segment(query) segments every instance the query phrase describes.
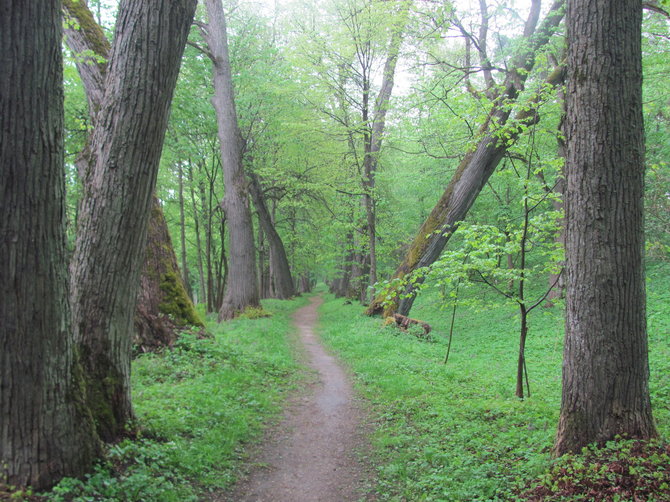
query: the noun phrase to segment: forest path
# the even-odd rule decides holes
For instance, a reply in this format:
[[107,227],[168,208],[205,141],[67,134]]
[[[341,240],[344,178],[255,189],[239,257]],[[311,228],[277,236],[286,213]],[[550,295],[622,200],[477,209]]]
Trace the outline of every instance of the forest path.
[[236,487],[228,500],[251,502],[344,502],[364,499],[365,468],[356,457],[356,452],[361,450],[364,444],[360,410],[355,401],[352,386],[345,371],[335,358],[327,353],[314,331],[315,324],[318,317],[317,308],[324,301],[320,296],[310,297],[310,304],[296,311],[293,320],[298,331],[298,347],[305,357],[305,364],[316,373],[317,381],[298,395],[287,408],[284,420],[271,436],[256,461],[259,466],[252,471],[248,478]]

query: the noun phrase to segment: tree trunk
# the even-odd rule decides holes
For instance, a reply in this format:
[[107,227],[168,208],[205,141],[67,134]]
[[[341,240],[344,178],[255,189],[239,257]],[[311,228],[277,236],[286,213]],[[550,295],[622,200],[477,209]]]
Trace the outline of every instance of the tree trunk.
[[[546,307],[553,307],[554,300],[564,298],[565,294],[565,275],[562,270],[554,274],[550,274],[549,279],[549,286],[551,289],[547,297]],[[555,187],[554,191],[560,198],[552,200],[554,210],[564,212],[565,188],[565,164],[562,169]],[[565,116],[562,116],[558,128],[559,132],[557,141],[558,145],[557,152],[558,156],[565,161],[566,157],[566,148],[565,139],[566,135],[565,126]],[[560,227],[554,240],[563,248],[565,248],[565,220],[563,216],[560,223]],[[560,91],[558,95],[562,97],[565,104],[565,98],[564,93]]]
[[568,38],[567,141],[566,245],[567,299],[562,403],[555,449],[555,454],[577,451],[591,442],[611,440],[617,435],[648,439],[656,435],[650,404],[643,260],[643,210],[644,146],[642,107],[641,28],[642,6],[640,0],[594,0],[590,2],[568,1]]
[[332,292],[337,298],[347,297],[350,288],[349,285],[351,280],[354,257],[353,245],[353,232],[349,231],[346,236],[346,241],[344,246],[346,253],[343,258],[343,262],[341,266],[341,276],[334,281],[332,288]]
[[[180,213],[180,240],[181,262],[181,280],[183,284],[185,292],[190,300],[192,297],[192,291],[189,274],[186,245],[185,212],[184,187],[184,175],[182,162],[180,162],[178,166],[178,193]],[[161,209],[160,204],[157,209]],[[167,235],[169,239],[169,233]]]
[[274,291],[276,298],[283,299],[287,299],[292,297],[296,294],[288,260],[284,246],[280,236],[276,230],[270,213],[265,202],[261,186],[256,175],[251,172],[250,177],[249,189],[255,207],[258,214],[259,222],[268,241]]
[[[505,141],[500,141],[498,135],[500,127],[505,127],[511,114],[509,104],[517,98],[530,71],[534,65],[536,50],[547,42],[563,17],[561,9],[565,0],[556,0],[539,29],[534,35],[527,22],[526,37],[528,41],[526,49],[515,59],[513,67],[520,70],[510,72],[507,80],[503,85],[497,100],[505,102],[502,106],[496,105],[480,129],[481,139],[476,147],[465,155],[441,198],[419,230],[402,262],[394,273],[394,278],[402,279],[419,268],[429,266],[437,260],[459,223],[463,219],[509,147],[521,135],[522,127],[509,127]],[[366,311],[369,316],[382,313],[387,317],[397,312],[403,315],[408,315],[415,298],[414,288],[409,284],[377,296]],[[537,102],[532,102],[517,113],[513,122],[529,125],[538,121]],[[563,80],[563,70],[559,68],[547,79],[549,84],[555,85]],[[395,298],[390,304],[384,305],[388,293]]]
[[364,292],[365,299],[374,299],[374,292],[373,287],[377,282],[376,231],[376,220],[375,179],[385,128],[386,115],[392,94],[394,83],[395,72],[406,23],[410,3],[405,3],[403,7],[400,26],[395,29],[391,38],[383,72],[381,87],[375,102],[374,115],[364,161],[364,171],[363,188],[365,192],[364,203],[366,214],[368,241],[369,267],[368,283],[369,291]]
[[258,268],[259,288],[260,299],[271,298],[270,289],[270,284],[271,280],[270,275],[269,265],[266,266],[266,258],[268,251],[266,247],[265,238],[262,226],[258,225],[258,238],[257,243],[258,259],[257,264]]
[[103,440],[113,440],[119,436],[132,416],[129,375],[133,319],[147,234],[146,230],[172,95],[175,85],[182,53],[195,8],[195,0],[149,0],[142,2],[121,0],[114,41],[109,60],[103,101],[92,136],[87,160],[89,165],[84,183],[84,195],[80,206],[78,234],[72,264],[71,292],[74,333],[81,352],[89,390],[87,398]]
[[189,189],[191,201],[194,220],[194,226],[196,237],[197,257],[197,261],[199,277],[200,303],[201,302],[207,305],[207,291],[205,285],[205,278],[202,255],[203,255],[203,249],[200,231],[200,216],[198,212],[195,196],[194,183],[191,163],[189,162],[188,174],[189,182]]
[[242,163],[242,140],[237,121],[232,78],[228,48],[225,17],[221,0],[206,0],[206,5],[209,24],[205,32],[205,38],[212,57],[214,85],[214,96],[212,100],[216,113],[224,177],[225,194],[222,204],[228,223],[230,237],[229,241],[230,267],[223,300],[219,313],[219,321],[232,319],[249,307],[260,307],[257,283],[252,218],[246,188],[246,181]]
[[180,277],[176,257],[162,209],[157,198],[153,197],[151,212],[147,232],[147,244],[144,260],[144,268],[141,277],[135,317],[135,329],[133,343],[143,352],[173,345],[179,329],[189,326],[205,327],[197,313],[185,290],[183,282]]
[[94,125],[104,97],[105,81],[107,73],[107,61],[111,47],[101,27],[95,20],[92,13],[89,9],[85,0],[64,0],[63,4],[67,20],[65,31],[67,44],[70,49],[76,56],[76,63],[85,91],[89,106],[89,114]]
[[[163,342],[171,343],[177,336],[176,328],[186,326],[180,321],[194,316],[181,316],[177,322],[165,321],[174,314],[173,309],[160,310],[162,306],[167,306],[176,303],[183,305],[185,310],[194,313],[194,308],[185,288],[188,281],[182,281],[175,260],[170,259],[170,255],[175,255],[162,209],[158,201],[154,198],[150,226],[152,230],[147,246],[146,256],[165,256],[164,263],[150,259],[143,264],[140,292],[137,299],[135,322],[136,329],[134,342],[145,348],[159,348]],[[66,29],[67,41],[70,48],[78,57],[77,67],[89,102],[89,113],[93,124],[97,124],[97,117],[102,107],[110,48],[102,29],[95,21],[85,1],[65,0],[64,5],[66,14],[70,20]],[[81,178],[86,181],[88,171],[92,168],[90,164],[90,145],[87,146],[78,161]],[[178,279],[175,285],[160,280],[168,271],[177,273]],[[180,202],[183,216],[183,199],[180,183]],[[202,322],[198,319],[194,326],[202,326]],[[162,285],[170,289],[164,291],[160,290]],[[184,296],[180,298],[174,298],[183,292]]]
[[0,422],[0,478],[2,482],[21,487],[48,488],[64,476],[79,476],[90,466],[100,450],[91,417],[83,402],[84,385],[73,342],[68,304],[65,235],[65,197],[63,151],[63,106],[61,42],[62,32],[61,6],[59,1],[3,1],[0,18],[0,42],[7,51],[3,56],[0,77],[0,236]]

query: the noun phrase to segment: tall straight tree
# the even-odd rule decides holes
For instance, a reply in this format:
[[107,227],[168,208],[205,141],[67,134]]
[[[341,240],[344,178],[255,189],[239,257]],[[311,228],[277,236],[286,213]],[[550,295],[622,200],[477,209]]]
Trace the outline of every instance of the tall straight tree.
[[224,196],[222,204],[229,227],[229,245],[230,257],[229,270],[224,297],[219,312],[219,321],[233,318],[249,307],[258,307],[260,302],[256,269],[255,249],[252,220],[243,165],[243,141],[238,125],[234,96],[234,92],[228,47],[225,16],[221,0],[205,0],[209,25],[202,30],[213,66],[214,95],[212,99],[216,113],[224,179]]
[[562,404],[555,449],[556,454],[579,450],[589,442],[610,440],[619,434],[640,438],[654,437],[656,433],[650,405],[643,261],[643,205],[644,147],[642,103],[641,29],[642,0],[568,0],[567,18],[568,34],[566,245],[567,292]]
[[132,415],[129,378],[133,321],[150,209],[167,122],[169,108],[185,43],[196,5],[196,0],[149,0],[141,2],[122,0],[119,7],[114,38],[105,78],[104,93],[87,154],[87,164],[83,179],[84,193],[80,208],[76,246],[71,266],[71,299],[75,339],[79,345],[88,385],[88,404],[94,415],[100,436],[107,441],[118,437]]
[[[364,191],[363,202],[366,213],[369,263],[368,286],[362,293],[361,300],[365,301],[369,293],[372,294],[372,287],[377,283],[376,226],[375,179],[386,123],[386,115],[389,107],[394,85],[395,72],[407,22],[409,9],[412,2],[402,2],[400,9],[399,20],[393,29],[383,70],[381,87],[375,101],[372,120],[368,116],[367,110],[365,110],[365,118],[370,124],[365,133],[364,156],[364,164],[362,186]],[[365,95],[363,101],[368,101]]]
[[62,60],[61,51],[62,25],[60,1],[47,0],[3,0],[0,6],[0,42],[5,49],[0,59],[0,234],[0,426],[0,479],[13,485],[46,488],[64,476],[81,474],[91,463],[99,448],[92,420],[83,405],[81,373],[78,369],[71,329],[67,290],[67,264],[65,240]]

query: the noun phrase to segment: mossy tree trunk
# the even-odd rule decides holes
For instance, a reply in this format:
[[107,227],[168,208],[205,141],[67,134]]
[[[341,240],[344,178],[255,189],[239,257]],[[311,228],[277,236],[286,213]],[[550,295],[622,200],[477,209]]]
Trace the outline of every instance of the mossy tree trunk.
[[[181,292],[185,289],[182,279],[177,272],[179,285],[172,287],[165,291],[161,290],[161,281],[154,279],[177,270],[176,260],[170,259],[174,251],[164,216],[158,200],[154,197],[151,214],[146,255],[141,277],[141,286],[136,309],[134,343],[146,349],[159,347],[173,342],[177,334],[177,328],[188,325],[202,326],[202,322],[195,316],[193,324],[188,320],[192,316],[179,316],[170,322],[170,317],[174,315],[173,309],[161,310],[162,305],[171,305],[175,302],[184,306],[185,311],[194,312],[194,308],[188,295],[181,296]],[[82,80],[89,104],[89,112],[92,124],[96,124],[96,118],[102,106],[107,72],[107,63],[111,47],[100,26],[95,20],[85,1],[64,0],[64,8],[68,20],[65,31],[68,45],[77,56],[77,67]],[[81,174],[85,177],[89,167],[86,151],[78,160]],[[162,261],[154,260],[150,257],[159,255],[167,257]],[[162,300],[167,297],[174,299],[166,302]]]
[[142,351],[154,350],[164,346],[171,346],[175,340],[179,329],[191,326],[204,328],[204,324],[197,313],[185,289],[177,264],[177,260],[161,207],[158,199],[154,196],[147,231],[147,241],[135,316],[135,333],[133,343]]
[[76,245],[71,266],[71,299],[75,339],[80,349],[89,392],[87,398],[101,437],[106,441],[119,437],[132,415],[129,378],[133,322],[151,205],[171,100],[184,47],[195,9],[196,0],[148,0],[141,2],[122,0],[119,7],[114,40],[109,59],[103,97],[86,158],[87,166],[83,181],[84,193],[80,208]]
[[[492,84],[491,91],[496,93],[492,100],[496,103],[479,132],[481,138],[475,148],[467,153],[457,168],[444,193],[418,231],[403,260],[394,274],[394,278],[403,279],[416,270],[430,265],[437,260],[458,225],[463,219],[509,147],[518,138],[522,131],[520,125],[509,127],[505,134],[505,140],[500,140],[501,128],[505,127],[512,113],[511,106],[523,89],[524,83],[534,64],[536,51],[546,44],[562,19],[564,0],[555,0],[541,26],[535,31],[539,13],[539,2],[535,0],[523,33],[527,41],[524,51],[516,56],[510,67],[518,69],[509,72],[506,80],[500,87]],[[379,294],[366,310],[367,315],[383,314],[387,316],[397,313],[408,315],[415,299],[415,289],[410,283]],[[537,102],[524,105],[514,118],[516,124],[529,125],[539,120],[537,113]],[[555,85],[563,80],[563,69],[558,69],[547,78],[550,84]]]
[[83,403],[83,377],[78,362],[71,328],[67,289],[67,256],[65,242],[65,198],[63,148],[63,82],[61,49],[62,23],[60,1],[41,0],[8,0],[2,2],[0,21],[0,42],[7,52],[3,54],[0,81],[0,264],[0,482],[22,487],[48,488],[64,476],[78,476],[91,466],[100,449],[92,418]]

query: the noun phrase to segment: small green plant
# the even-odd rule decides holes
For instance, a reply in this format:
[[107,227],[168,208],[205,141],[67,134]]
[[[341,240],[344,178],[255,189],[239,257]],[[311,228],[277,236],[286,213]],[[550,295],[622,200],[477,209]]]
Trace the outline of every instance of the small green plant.
[[247,307],[238,317],[238,319],[244,319],[251,320],[263,318],[272,316],[272,313],[266,310],[261,307]]
[[63,479],[51,492],[44,494],[47,500],[57,502],[121,501],[128,502],[174,502],[203,500],[203,493],[225,489],[236,479],[245,456],[245,445],[259,439],[263,430],[278,415],[283,396],[298,381],[299,375],[287,334],[293,327],[291,317],[293,311],[307,301],[303,298],[289,301],[266,301],[263,306],[275,314],[270,318],[244,319],[221,324],[210,318],[208,326],[213,336],[204,338],[199,332],[183,332],[170,350],[140,355],[133,363],[133,398],[140,438],[110,446],[106,456],[85,479]]
[[536,502],[563,501],[590,501],[667,500],[670,495],[670,445],[659,440],[645,441],[618,438],[600,445],[594,444],[582,450],[581,454],[567,455],[557,460],[546,473],[516,492],[519,499]]
[[145,439],[135,441],[126,440],[110,447],[105,460],[97,465],[94,471],[82,480],[70,478],[63,479],[49,494],[49,500],[56,502],[100,500],[137,502],[150,501],[163,501],[167,502],[198,501],[196,493],[183,476],[174,461],[176,445],[171,442],[162,443]]

